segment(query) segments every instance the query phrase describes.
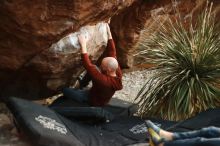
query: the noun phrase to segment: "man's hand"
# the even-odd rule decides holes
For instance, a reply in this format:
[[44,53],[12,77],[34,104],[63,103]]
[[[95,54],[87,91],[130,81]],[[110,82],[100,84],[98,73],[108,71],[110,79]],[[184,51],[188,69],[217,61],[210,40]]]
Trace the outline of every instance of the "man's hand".
[[112,35],[110,29],[109,24],[106,25],[107,29],[106,27],[107,31],[108,39],[112,39]]
[[81,46],[81,53],[83,54],[87,53],[86,42],[87,44],[87,38],[86,40],[85,35],[81,34],[79,34],[78,37],[79,42]]

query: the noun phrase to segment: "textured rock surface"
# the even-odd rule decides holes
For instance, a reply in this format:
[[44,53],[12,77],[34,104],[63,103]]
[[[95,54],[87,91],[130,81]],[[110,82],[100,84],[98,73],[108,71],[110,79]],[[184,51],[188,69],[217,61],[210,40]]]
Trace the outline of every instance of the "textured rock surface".
[[132,56],[135,49],[135,45],[136,45],[139,39],[141,31],[145,26],[146,21],[151,18],[151,11],[158,8],[162,7],[166,5],[170,5],[171,0],[159,0],[155,1],[151,0],[147,1],[148,0],[140,0],[135,2],[130,6],[117,15],[113,16],[111,23],[111,26],[115,40],[117,45],[116,46],[118,50],[118,55],[120,56],[119,61],[121,63],[122,67],[132,67],[133,63],[133,56]]
[[[0,3],[0,17],[1,21],[0,26],[0,78],[1,81],[0,86],[0,96],[5,97],[13,95],[16,96],[30,98],[46,97],[55,94],[59,87],[67,85],[72,81],[72,76],[77,74],[79,72],[78,68],[81,67],[80,58],[80,54],[55,54],[47,50],[54,43],[71,32],[75,32],[82,26],[89,24],[93,24],[107,19],[117,13],[122,9],[129,6],[134,0],[107,0],[109,1],[95,0],[92,1],[88,0],[39,0],[32,1],[24,0],[2,0]],[[47,87],[58,87],[52,90]],[[94,57],[99,56],[96,53]]]
[[[111,23],[112,29],[116,42],[116,46],[118,50],[118,55],[120,56],[119,61],[123,67],[132,67],[134,63],[133,56],[137,48],[137,42],[141,41],[141,36],[143,28],[149,36],[160,28],[161,24],[167,20],[167,17],[176,17],[177,15],[176,9],[178,10],[182,17],[183,21],[188,20],[190,18],[195,19],[201,12],[204,8],[206,4],[206,0],[179,0],[175,1],[169,0],[156,0],[158,1],[150,0],[140,0],[135,2],[129,7],[125,9],[117,15],[113,16]],[[214,10],[217,16],[216,20],[218,21],[220,18],[220,0],[210,0],[213,4]]]
[[[135,51],[137,42],[141,39],[142,28],[148,28],[149,35],[160,28],[160,24],[165,21],[167,17],[175,17],[176,13],[172,7],[178,6],[184,20],[190,18],[191,16],[196,17],[204,7],[206,0],[179,0],[173,3],[169,0],[107,0],[109,1],[95,0],[91,1],[87,0],[38,0],[34,1],[22,0],[2,0],[0,3],[0,65],[0,97],[16,96],[28,98],[44,98],[56,94],[61,87],[70,85],[74,78],[82,69],[79,54],[62,54],[51,52],[49,49],[51,45],[72,32],[76,32],[83,26],[90,24],[94,24],[112,17],[111,28],[116,43],[119,61],[122,67],[132,67],[133,63],[133,54]],[[102,51],[98,46],[95,50],[92,56],[95,61]],[[219,19],[219,0],[211,0],[214,2],[215,10]]]

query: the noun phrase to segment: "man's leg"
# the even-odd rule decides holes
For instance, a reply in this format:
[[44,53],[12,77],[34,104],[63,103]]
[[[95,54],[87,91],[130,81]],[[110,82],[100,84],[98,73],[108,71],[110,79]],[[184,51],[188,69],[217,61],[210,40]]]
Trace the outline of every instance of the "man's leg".
[[[191,144],[191,146],[194,144],[197,144],[197,142],[202,143],[205,141],[207,145],[207,141],[215,144],[216,142],[219,143],[220,141],[220,128],[214,127],[202,128],[201,130],[197,130],[189,132],[180,132],[172,133],[161,129],[153,123],[150,121],[146,121],[147,127],[152,129],[160,136],[166,140],[159,145],[172,146],[185,146]],[[155,137],[152,133],[150,133],[152,138],[154,141],[154,143],[160,143],[160,141],[156,139],[156,135]],[[190,144],[186,144],[185,141],[188,141],[189,143]],[[201,146],[203,145],[198,145]],[[210,140],[211,139],[213,140]]]
[[79,84],[79,88],[82,89],[87,86],[88,86],[89,82],[91,81],[91,77],[87,72],[86,70],[85,73],[85,74],[81,76],[78,77]]
[[71,99],[72,99],[81,103],[86,102],[88,102],[89,96],[89,91],[87,90],[83,90],[71,88],[65,88],[64,87],[63,92],[64,97]]
[[[85,73],[83,76],[79,77],[78,78],[79,84],[79,88],[82,89],[87,86],[88,86],[88,85],[92,78],[91,77],[86,70]],[[100,68],[97,66],[96,65],[97,70],[101,72]]]
[[51,109],[52,109],[58,113],[64,116],[75,118],[83,117],[102,119],[108,120],[110,121],[114,119],[114,115],[110,112],[109,113],[106,109],[105,111],[102,107],[92,107],[88,106],[86,107],[51,107]]
[[168,141],[164,142],[163,146],[206,146],[210,145],[215,146],[219,146],[220,142],[220,138],[207,138],[195,137],[197,138],[184,139],[178,140]]
[[216,137],[220,138],[220,128],[215,127],[211,126],[212,127],[202,128],[201,130],[197,130],[188,132],[181,132],[173,133],[173,140],[185,139],[192,138],[200,137],[207,138],[218,138]]

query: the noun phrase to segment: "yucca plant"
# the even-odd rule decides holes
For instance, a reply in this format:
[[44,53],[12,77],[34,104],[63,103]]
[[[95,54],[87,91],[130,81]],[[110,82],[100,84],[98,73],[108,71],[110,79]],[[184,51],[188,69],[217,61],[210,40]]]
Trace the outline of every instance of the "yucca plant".
[[155,71],[151,78],[145,84],[137,96],[136,99],[140,106],[139,112],[142,116],[159,117],[164,118],[162,119],[177,120],[184,119],[209,108],[214,108],[220,106],[220,34],[219,25],[217,25],[214,19],[214,15],[212,12],[212,4],[209,4],[203,12],[196,23],[192,24],[192,21],[187,27],[179,19],[180,17],[174,20],[168,19],[167,23],[164,24],[158,32],[152,35],[152,37],[141,42],[140,46],[145,49],[139,54],[143,54],[150,59],[152,63],[156,64]]

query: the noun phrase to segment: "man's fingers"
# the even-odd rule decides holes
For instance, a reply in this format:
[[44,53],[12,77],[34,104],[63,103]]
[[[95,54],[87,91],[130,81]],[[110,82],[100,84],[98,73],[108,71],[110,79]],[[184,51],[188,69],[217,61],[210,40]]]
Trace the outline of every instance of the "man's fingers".
[[84,42],[85,40],[85,36],[82,34],[78,34],[78,38],[80,42]]
[[79,37],[77,38],[83,38],[83,35],[81,34],[76,35]]
[[108,39],[112,39],[112,35],[110,29],[110,27],[107,23],[106,28],[107,26],[106,30],[107,28]]
[[109,25],[111,21],[111,18],[109,18],[107,22]]

